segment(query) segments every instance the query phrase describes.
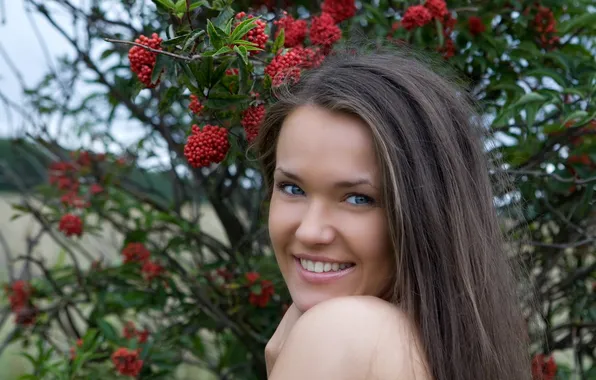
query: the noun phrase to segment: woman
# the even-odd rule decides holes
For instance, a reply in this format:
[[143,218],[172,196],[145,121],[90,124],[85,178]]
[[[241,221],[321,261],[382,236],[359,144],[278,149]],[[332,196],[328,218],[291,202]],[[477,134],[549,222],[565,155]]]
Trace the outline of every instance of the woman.
[[476,117],[465,94],[420,61],[398,53],[351,53],[331,55],[320,68],[309,71],[269,109],[256,145],[270,192],[269,229],[273,249],[293,302],[266,348],[268,375],[271,380],[316,379],[359,379],[508,380],[529,379],[529,363],[524,323],[518,307],[513,276],[505,256],[488,173],[488,166]]

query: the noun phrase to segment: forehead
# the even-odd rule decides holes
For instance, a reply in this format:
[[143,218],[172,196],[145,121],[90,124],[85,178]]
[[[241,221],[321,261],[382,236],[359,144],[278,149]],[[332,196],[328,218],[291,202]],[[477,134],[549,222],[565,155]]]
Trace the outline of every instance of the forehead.
[[292,171],[306,171],[313,174],[319,174],[328,178],[334,178],[367,174],[374,182],[378,180],[378,167],[371,130],[367,124],[356,116],[331,111],[315,106],[301,106],[293,111],[285,120],[282,126],[277,145],[276,154],[277,165]]

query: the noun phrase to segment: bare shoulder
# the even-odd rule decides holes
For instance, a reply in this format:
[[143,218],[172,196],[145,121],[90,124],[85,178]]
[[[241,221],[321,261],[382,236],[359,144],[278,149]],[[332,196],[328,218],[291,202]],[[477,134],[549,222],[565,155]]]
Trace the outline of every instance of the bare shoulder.
[[396,306],[374,297],[354,296],[336,298],[317,305],[301,316],[292,330],[279,356],[271,374],[270,380],[316,379],[377,380],[400,380],[404,379],[427,380],[431,378],[426,374],[422,350],[414,327],[410,325],[407,316]]

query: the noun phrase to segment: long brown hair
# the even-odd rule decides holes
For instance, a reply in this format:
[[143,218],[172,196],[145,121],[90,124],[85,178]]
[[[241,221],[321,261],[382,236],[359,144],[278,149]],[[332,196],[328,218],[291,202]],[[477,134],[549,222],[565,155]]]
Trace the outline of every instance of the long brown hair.
[[384,204],[393,245],[396,271],[391,300],[406,311],[418,328],[434,380],[524,380],[530,378],[527,335],[516,294],[515,277],[504,250],[504,241],[493,202],[493,193],[487,157],[483,144],[483,129],[470,98],[444,67],[440,70],[408,52],[391,50],[375,51],[349,48],[345,53],[336,52],[327,58],[321,67],[306,72],[297,84],[277,93],[278,100],[269,108],[255,145],[263,171],[265,184],[271,189],[276,156],[276,144],[283,121],[293,109],[310,104],[334,111],[358,115],[372,130],[375,147],[381,167]]

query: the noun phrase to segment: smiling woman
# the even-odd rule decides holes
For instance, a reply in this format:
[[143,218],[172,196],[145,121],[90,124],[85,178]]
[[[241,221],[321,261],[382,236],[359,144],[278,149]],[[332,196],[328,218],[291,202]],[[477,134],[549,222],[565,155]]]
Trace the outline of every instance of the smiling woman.
[[529,362],[524,325],[515,294],[515,280],[504,253],[482,141],[481,129],[466,94],[420,61],[398,52],[352,52],[330,56],[320,68],[312,70],[280,98],[268,111],[256,144],[270,194],[269,231],[275,257],[294,302],[265,349],[270,379],[355,379],[516,380],[529,379]]

